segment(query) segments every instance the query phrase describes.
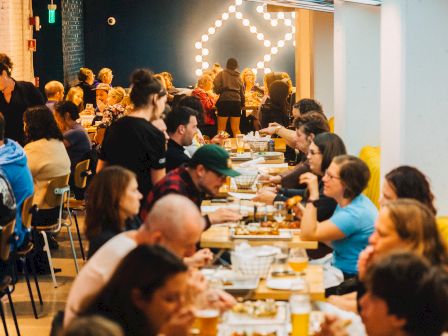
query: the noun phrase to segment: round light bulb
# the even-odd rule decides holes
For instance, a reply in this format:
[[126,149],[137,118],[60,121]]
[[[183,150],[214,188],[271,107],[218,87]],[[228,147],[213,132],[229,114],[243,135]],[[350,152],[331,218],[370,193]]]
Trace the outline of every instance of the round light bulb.
[[265,74],[269,74],[271,71],[271,69],[269,68],[265,68],[264,71]]
[[286,19],[285,18],[284,23],[286,26],[291,26],[292,25],[292,21],[290,19]]
[[293,25],[291,30],[293,34],[296,32],[296,29]]
[[295,12],[292,12],[291,15],[292,18],[295,18],[296,17]]
[[278,48],[276,47],[272,47],[271,50],[272,55],[273,54],[277,54],[278,52]]
[[296,44],[295,39],[293,42],[293,45],[295,48]]
[[202,71],[201,69],[197,69],[195,72],[196,76],[201,76],[203,72]]
[[222,21],[220,20],[216,20],[215,23],[216,28],[217,27],[221,27],[222,25]]
[[292,39],[292,34],[291,33],[287,33],[286,35],[285,33],[285,40],[286,40],[288,41]]
[[201,55],[197,55],[195,58],[196,62],[200,63],[201,61],[202,63],[202,56]]
[[257,28],[254,26],[250,26],[250,32],[252,33],[256,33],[257,32]]
[[200,42],[196,42],[195,45],[196,50],[197,49],[201,49],[202,47],[202,43]]
[[260,61],[258,62],[257,63],[257,68],[262,69],[264,67],[264,63]]
[[240,12],[236,12],[235,16],[236,16],[237,19],[241,20],[243,18],[243,14]]
[[258,68],[252,68],[252,72],[255,74],[253,75],[257,75],[258,70],[256,69]]
[[264,38],[264,34],[262,33],[258,33],[257,36],[258,41],[259,40],[263,40]]
[[271,61],[271,56],[269,54],[265,54],[267,55],[264,55],[264,61],[267,62]]
[[235,3],[235,5],[240,6],[238,5],[242,5],[242,0],[236,0]]
[[236,11],[236,7],[234,5],[230,5],[232,6],[229,6],[228,10],[230,13],[234,13]]
[[201,39],[203,42],[207,42],[209,38],[208,35],[204,34],[205,35],[202,35]]
[[256,7],[257,14],[258,13],[263,13],[264,9],[262,5],[260,5]]
[[280,47],[281,48],[285,46],[285,41],[281,40],[279,40],[277,44],[279,48]]
[[229,14],[227,13],[223,13],[222,15],[222,19],[225,20],[229,19]]
[[271,21],[271,25],[274,27],[278,25],[278,21],[274,19],[272,20]]
[[203,62],[202,65],[202,69],[208,69],[209,67],[209,63],[207,62]]
[[264,46],[266,47],[270,47],[271,45],[271,41],[267,40],[264,41]]
[[271,19],[271,17],[269,13],[264,13],[263,15],[264,19],[269,20]]
[[245,26],[249,26],[250,25],[250,21],[247,19],[243,19],[242,24]]
[[278,19],[284,19],[285,16],[283,12],[279,12],[277,15]]
[[214,27],[210,27],[208,30],[208,33],[211,35],[215,34],[216,31]]
[[209,50],[207,48],[203,48],[202,51],[202,55],[206,56],[209,55]]

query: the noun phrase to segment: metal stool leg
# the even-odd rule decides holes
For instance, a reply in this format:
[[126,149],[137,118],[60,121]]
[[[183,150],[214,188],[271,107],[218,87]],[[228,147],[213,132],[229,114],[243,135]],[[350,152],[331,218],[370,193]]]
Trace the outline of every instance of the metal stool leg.
[[71,233],[70,226],[65,224],[63,224],[67,229],[70,241],[71,249],[72,249],[73,257],[75,265],[76,273],[79,273],[79,271],[77,259],[76,253],[74,245],[73,238]]
[[29,279],[28,269],[27,268],[26,257],[22,258],[21,257],[21,261],[25,278],[27,286],[29,293],[31,303],[35,319],[38,319],[38,316],[36,308],[33,294]]
[[42,234],[44,241],[44,251],[46,251],[48,259],[50,270],[53,282],[55,288],[59,287],[58,286],[54,272],[51,255],[49,246],[48,241],[47,235],[45,231],[40,231],[41,235]]
[[3,304],[4,303],[0,302],[0,313],[2,321],[3,327],[5,332],[5,336],[9,336],[8,330],[7,326],[4,312],[3,308]]
[[14,306],[11,295],[8,287],[6,290],[6,292],[9,300],[11,311],[13,318],[16,330],[18,336],[20,336],[20,332],[18,324],[17,317],[15,311]]
[[34,280],[38,296],[40,304],[41,305],[43,305],[43,301],[39,286],[38,279],[36,272],[34,261],[34,256],[29,256],[33,259],[31,261],[27,256],[26,261],[29,265],[30,265]]
[[84,261],[86,260],[81,237],[79,228],[77,218],[76,211],[73,211],[73,216],[75,221],[76,231],[77,229],[77,234],[80,246],[81,254],[82,258]]

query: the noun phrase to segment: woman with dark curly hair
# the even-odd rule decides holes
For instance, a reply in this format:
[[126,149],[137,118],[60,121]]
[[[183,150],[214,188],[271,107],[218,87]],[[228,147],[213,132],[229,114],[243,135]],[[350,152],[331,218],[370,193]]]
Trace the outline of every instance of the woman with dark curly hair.
[[23,112],[29,107],[44,104],[44,100],[38,89],[31,82],[17,81],[10,76],[13,69],[13,64],[11,60],[6,54],[0,53],[0,112],[2,112],[4,116],[6,124],[5,131],[5,137],[12,139],[18,142],[22,145],[24,144],[23,121]]

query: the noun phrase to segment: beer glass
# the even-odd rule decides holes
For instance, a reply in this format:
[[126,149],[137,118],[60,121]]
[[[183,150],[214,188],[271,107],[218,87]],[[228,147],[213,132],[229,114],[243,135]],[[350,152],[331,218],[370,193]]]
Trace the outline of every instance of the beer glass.
[[244,153],[244,134],[237,134],[236,137],[237,153]]
[[273,217],[275,221],[279,223],[283,221],[285,219],[287,211],[286,212],[285,202],[281,201],[278,201],[274,202],[274,215]]
[[226,151],[230,153],[232,150],[232,146],[231,139],[225,139],[223,143],[223,146]]
[[195,335],[206,336],[216,336],[218,331],[219,313],[219,309],[212,309],[197,309],[195,312],[195,316],[196,318],[192,329],[191,334]]
[[288,264],[294,271],[299,273],[304,271],[308,265],[308,257],[305,250],[304,249],[296,248],[292,248],[289,253],[288,260]]
[[292,336],[309,336],[309,320],[311,309],[310,299],[308,294],[295,294],[291,296],[289,301],[290,305],[291,318],[292,330]]

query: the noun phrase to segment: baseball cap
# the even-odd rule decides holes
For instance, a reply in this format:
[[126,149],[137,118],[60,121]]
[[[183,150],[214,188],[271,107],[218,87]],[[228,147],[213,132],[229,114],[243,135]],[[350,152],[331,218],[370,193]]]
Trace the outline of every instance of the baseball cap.
[[92,90],[102,90],[109,91],[111,88],[109,84],[104,83],[100,83]]
[[223,175],[233,177],[238,176],[241,174],[231,168],[231,161],[228,153],[224,149],[217,145],[212,144],[208,144],[199,148],[194,154],[190,161],[192,165],[193,164],[201,164],[208,169]]

